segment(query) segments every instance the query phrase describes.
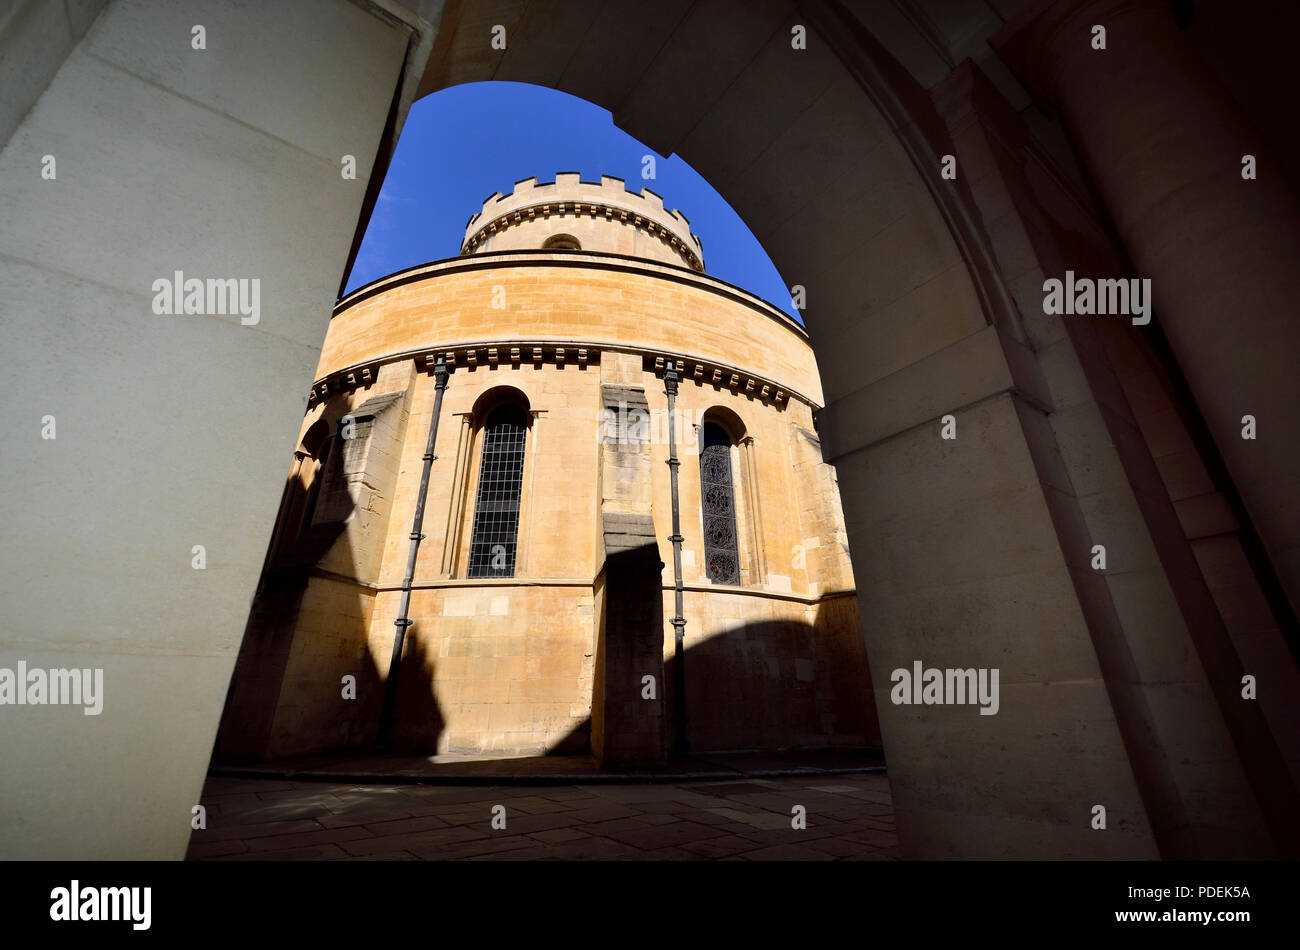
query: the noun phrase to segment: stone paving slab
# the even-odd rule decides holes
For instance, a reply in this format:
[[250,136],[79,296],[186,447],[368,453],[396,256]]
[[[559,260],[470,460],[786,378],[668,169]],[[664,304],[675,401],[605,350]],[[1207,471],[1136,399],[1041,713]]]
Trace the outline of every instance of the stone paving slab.
[[[876,773],[828,781],[824,775],[789,775],[710,783],[497,785],[365,784],[211,775],[200,800],[208,809],[208,828],[192,832],[188,860],[526,860],[576,861],[593,860],[742,860],[759,861],[898,860],[898,845],[885,775]],[[793,805],[806,808],[807,828],[791,828]],[[505,806],[506,828],[493,828],[493,806]]]
[[283,784],[301,780],[333,782],[437,782],[449,784],[559,784],[606,783],[618,785],[635,782],[719,781],[794,776],[821,777],[821,785],[831,784],[827,777],[883,773],[883,758],[873,750],[802,750],[790,752],[758,753],[714,753],[675,758],[655,769],[616,771],[603,769],[591,755],[534,756],[438,755],[377,753],[300,756],[271,763],[215,763],[210,774],[223,780],[272,779]]

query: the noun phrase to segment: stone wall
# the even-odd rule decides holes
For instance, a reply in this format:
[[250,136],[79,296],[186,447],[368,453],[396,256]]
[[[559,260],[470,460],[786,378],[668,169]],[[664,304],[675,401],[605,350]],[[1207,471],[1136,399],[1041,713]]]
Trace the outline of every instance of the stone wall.
[[512,250],[532,250],[545,247],[547,241],[561,234],[577,239],[582,250],[625,255],[703,270],[702,246],[681,211],[664,209],[662,198],[647,188],[638,194],[627,189],[621,179],[603,175],[599,182],[583,182],[577,173],[559,173],[553,182],[539,183],[533,178],[520,181],[509,195],[494,195],[484,203],[482,211],[469,220],[463,252],[476,254]]
[[[3,506],[7,536],[0,591],[6,614],[0,636],[0,664],[103,669],[105,695],[100,717],[65,709],[4,717],[0,739],[0,857],[180,859],[190,834],[190,806],[199,801],[217,723],[280,499],[297,424],[390,111],[415,45],[400,19],[345,0],[289,0],[275,4],[203,3],[201,18],[192,5],[141,0],[71,3],[26,0],[0,10],[0,291],[5,352],[14,357],[2,410],[24,433],[0,459],[6,484],[27,486]],[[161,314],[153,308],[155,280],[173,281],[178,270],[187,278],[260,280],[259,322],[248,325],[240,312]],[[58,424],[55,440],[40,438],[41,419],[51,414]],[[207,49],[190,45],[196,20],[207,28]],[[356,178],[340,177],[343,154],[356,156]],[[194,569],[195,546],[203,546],[206,567]]]
[[[852,593],[819,601],[692,588],[685,595],[688,735],[692,752],[843,747],[879,747],[879,734],[869,680],[862,678],[867,659],[858,626],[857,602]],[[672,642],[665,644],[665,662],[670,695],[674,681]],[[664,609],[671,617],[672,591],[664,590]]]
[[[332,325],[312,402],[301,426],[299,474],[309,468],[316,441],[352,421],[357,430],[320,469],[316,504],[287,502],[279,531],[292,536],[294,516],[338,525],[323,552],[298,543],[301,560],[288,566],[312,577],[293,615],[280,611],[277,625],[250,626],[248,644],[265,639],[285,670],[263,758],[373,739],[373,702],[387,671],[434,395],[429,354],[442,353],[454,366],[444,397],[416,567],[393,744],[439,752],[522,753],[593,750],[615,762],[663,755],[672,650],[671,502],[664,365],[679,356],[678,440],[688,652],[702,656],[687,695],[709,696],[716,677],[735,684],[724,703],[695,710],[700,749],[878,744],[857,614],[841,602],[854,590],[833,469],[821,460],[811,403],[799,393],[816,392],[816,367],[803,333],[784,316],[701,275],[671,274],[651,263],[568,267],[543,254],[527,265],[491,254],[420,268],[342,301]],[[516,576],[502,579],[466,577],[486,413],[503,398],[528,409]],[[742,588],[714,585],[705,573],[698,430],[706,418],[722,419],[735,441],[731,451]],[[265,731],[245,718],[252,708],[231,704],[221,749],[247,753]],[[641,518],[651,546],[642,581],[619,539],[627,533],[611,520]],[[363,622],[350,610],[335,618],[339,583],[374,605]],[[342,701],[337,684],[349,663],[369,695]],[[642,707],[642,674],[656,676],[657,701]],[[507,289],[501,311],[490,305],[497,287]],[[548,343],[534,350],[528,334],[544,332]],[[724,353],[734,371],[715,372]],[[293,647],[280,642],[288,623]]]

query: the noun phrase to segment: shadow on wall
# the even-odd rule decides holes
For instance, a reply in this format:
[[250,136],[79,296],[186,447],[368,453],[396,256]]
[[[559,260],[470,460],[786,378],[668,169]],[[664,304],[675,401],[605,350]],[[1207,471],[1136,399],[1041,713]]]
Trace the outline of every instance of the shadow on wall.
[[[865,652],[856,624],[847,632],[842,626],[830,633],[819,615],[816,625],[790,621],[766,621],[729,627],[684,652],[688,749],[699,752],[831,748],[880,748],[880,736]],[[673,710],[676,659],[672,658],[665,665],[667,708]],[[820,613],[836,601],[821,605]]]
[[[376,746],[390,640],[371,643],[375,590],[346,580],[356,563],[347,526],[354,513],[336,437],[329,436],[343,407],[307,431],[286,490],[228,694],[213,757],[222,761],[261,761],[309,753],[370,750]],[[688,748],[697,752],[835,748],[881,748],[880,732],[854,595],[823,600],[811,624],[798,619],[737,622],[700,640],[687,608],[688,634],[693,641],[685,657]],[[645,544],[646,557],[628,565],[636,584],[611,592],[596,586],[600,632],[594,695],[573,696],[574,704],[602,699],[611,734],[605,740],[640,750],[658,743],[673,748],[675,659],[660,664],[665,641],[671,653],[672,628],[662,613],[662,575],[652,521],[624,539],[631,545]],[[434,684],[438,619],[417,617],[406,638],[391,745],[392,750],[435,754],[448,726]],[[545,755],[590,753],[595,725],[590,717],[547,745]],[[456,726],[462,736],[487,733],[492,704],[459,704],[460,714],[472,717]],[[657,702],[642,701],[642,677],[647,671],[662,675]],[[606,568],[622,563],[612,555]]]
[[[767,621],[729,627],[685,650],[687,748],[690,753],[708,752],[855,749],[882,751],[882,741],[865,651],[857,625],[827,637],[821,614],[836,601],[823,604],[815,625],[793,621]],[[674,719],[676,660],[671,655],[664,665],[663,706],[669,750],[675,746]],[[590,718],[573,730],[549,755],[590,751]],[[632,684],[638,696],[641,688],[639,675]],[[848,599],[856,617],[856,597]],[[664,634],[671,644],[671,626]]]
[[[388,655],[374,656],[369,634],[376,596],[372,589],[346,579],[357,575],[358,566],[348,528],[357,513],[351,478],[363,440],[345,445],[337,429],[349,406],[339,403],[305,432],[288,478],[226,700],[213,757],[225,761],[261,761],[309,752],[367,748],[377,743],[384,679]],[[429,735],[435,745],[445,723],[433,694],[432,671],[419,636],[407,636],[399,705],[424,724],[418,736],[395,728],[392,747],[420,747]],[[324,563],[329,573],[314,570]]]
[[[325,579],[278,572],[267,576],[256,600],[214,750],[214,760],[231,762],[271,760],[301,754],[376,749],[387,669],[379,669],[367,636],[369,611],[328,617],[317,612],[310,622],[313,631],[305,638],[299,624],[304,598],[310,587],[320,601],[331,598],[320,586],[349,586]],[[417,628],[411,627],[405,640],[390,748],[393,752],[434,752],[446,725],[434,686],[434,663]]]
[[[417,631],[412,627],[408,632],[399,674],[394,724],[391,731],[390,746],[393,751],[435,753],[446,724],[437,699],[433,675],[434,665]],[[376,682],[375,695],[382,694],[384,684]],[[377,738],[377,725],[372,724],[369,731]],[[366,744],[373,745],[374,737]]]
[[[881,741],[870,679],[865,673],[865,653],[855,629],[828,639],[817,626],[798,622],[764,622],[727,628],[686,651],[688,748],[690,752],[769,751],[836,748],[881,750]],[[215,757],[224,761],[264,760],[314,752],[369,752],[376,744],[384,684],[361,629],[351,656],[310,657],[311,676],[277,683],[266,667],[243,688],[263,692],[260,728],[250,732],[251,708],[238,717],[244,727],[232,742],[223,728]],[[446,725],[432,677],[433,661],[424,644],[437,630],[420,631],[418,622],[408,633],[401,669],[391,750],[434,755]],[[268,590],[258,605],[262,614],[284,610],[284,622],[263,625],[262,649],[249,655],[249,660],[268,660],[278,645],[276,629],[292,630],[303,587],[297,593]],[[546,756],[584,754],[591,752],[590,717],[548,748]],[[667,747],[673,748],[674,659],[664,665],[663,704]],[[341,677],[347,673],[356,677],[356,699],[341,698]],[[302,696],[302,702],[287,701],[269,722],[281,690]],[[329,716],[311,712],[325,706],[334,710]],[[632,690],[639,698],[641,687],[638,676]],[[647,714],[653,714],[654,703],[645,702]]]

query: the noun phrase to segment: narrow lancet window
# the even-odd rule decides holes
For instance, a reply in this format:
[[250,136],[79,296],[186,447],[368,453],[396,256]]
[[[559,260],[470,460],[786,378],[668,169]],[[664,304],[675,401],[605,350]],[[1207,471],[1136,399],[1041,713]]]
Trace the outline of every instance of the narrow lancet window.
[[712,422],[705,422],[702,428],[701,439],[700,471],[705,563],[708,578],[715,583],[740,585],[740,577],[731,457],[731,440],[721,426]]
[[483,429],[481,462],[470,547],[468,576],[472,578],[489,577],[513,577],[515,571],[527,425],[525,411],[516,404],[499,406],[491,412]]

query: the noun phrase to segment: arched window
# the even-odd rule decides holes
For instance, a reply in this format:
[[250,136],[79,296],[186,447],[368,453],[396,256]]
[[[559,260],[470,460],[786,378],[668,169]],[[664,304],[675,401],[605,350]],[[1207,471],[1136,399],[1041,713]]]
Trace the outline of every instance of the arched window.
[[266,562],[273,567],[280,567],[289,561],[302,538],[311,528],[326,466],[334,440],[330,433],[330,425],[323,419],[318,419],[304,434],[298,449],[294,452],[294,463],[284,491]]
[[323,485],[337,436],[332,434],[326,436],[316,455],[314,475],[309,486],[302,522],[302,528],[310,528],[314,520]]
[[576,237],[568,234],[558,234],[547,239],[543,245],[543,249],[554,249],[581,250],[580,243]]
[[708,578],[715,583],[739,585],[740,577],[735,506],[731,458],[732,440],[725,430],[715,422],[705,421],[701,433],[700,472],[705,564]]
[[528,420],[524,409],[515,403],[505,403],[491,411],[483,428],[481,459],[467,572],[469,577],[513,577],[516,563],[526,435]]

